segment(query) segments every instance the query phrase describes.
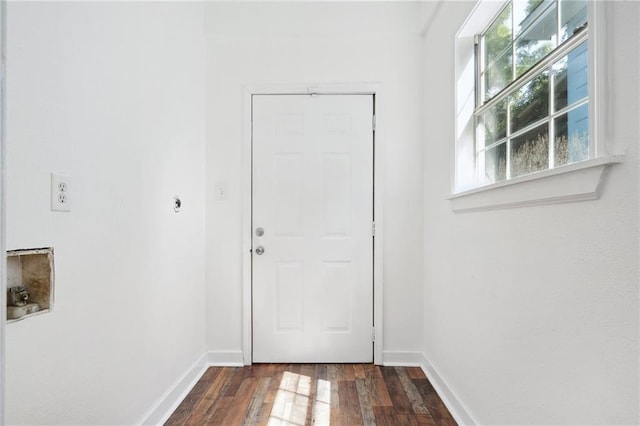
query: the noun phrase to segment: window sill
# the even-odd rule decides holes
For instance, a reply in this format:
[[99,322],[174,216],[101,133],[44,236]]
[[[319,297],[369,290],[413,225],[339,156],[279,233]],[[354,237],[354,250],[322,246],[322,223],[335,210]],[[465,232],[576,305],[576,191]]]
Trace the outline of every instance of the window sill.
[[468,212],[523,207],[571,202],[598,199],[599,195],[600,184],[605,170],[609,165],[622,162],[623,155],[614,155],[589,160],[578,163],[536,173],[506,181],[454,194],[449,198],[453,212]]

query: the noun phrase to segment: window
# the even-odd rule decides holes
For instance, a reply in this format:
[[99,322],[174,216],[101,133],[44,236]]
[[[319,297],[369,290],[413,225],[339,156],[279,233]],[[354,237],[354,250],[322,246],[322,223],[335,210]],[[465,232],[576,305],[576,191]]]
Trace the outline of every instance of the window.
[[474,37],[474,108],[473,115],[475,180],[478,186],[487,185],[593,158],[594,154],[590,141],[588,10],[587,0],[510,0],[495,16],[484,32]]
[[609,166],[624,161],[623,144],[611,138],[612,114],[608,98],[611,94],[608,67],[612,39],[608,39],[607,16],[611,8],[611,2],[587,0],[479,0],[455,36],[455,143],[452,147],[451,206],[453,211],[462,212],[591,200],[599,198],[605,171]]

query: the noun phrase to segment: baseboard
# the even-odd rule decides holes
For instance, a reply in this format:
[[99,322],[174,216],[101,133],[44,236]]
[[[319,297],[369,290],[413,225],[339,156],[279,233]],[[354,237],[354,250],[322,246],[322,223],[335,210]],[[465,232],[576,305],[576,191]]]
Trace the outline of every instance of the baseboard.
[[207,353],[207,363],[209,366],[232,367],[240,367],[244,366],[244,362],[243,355],[242,351],[211,351]]
[[207,367],[206,356],[203,354],[183,375],[177,382],[168,389],[165,393],[142,418],[136,425],[159,425],[164,424],[206,371]]
[[399,351],[383,351],[383,360],[382,365],[387,366],[421,366],[422,360],[424,356],[421,352]]
[[459,425],[475,426],[477,423],[470,414],[469,410],[465,408],[461,401],[449,387],[442,377],[439,374],[437,370],[425,355],[421,352],[419,365],[422,369],[433,387],[451,414]]
[[174,385],[172,385],[169,389],[136,424],[141,425],[157,425],[164,424],[179,405],[193,388],[209,366],[218,366],[241,367],[244,365],[242,351],[217,351],[205,353],[201,356]]

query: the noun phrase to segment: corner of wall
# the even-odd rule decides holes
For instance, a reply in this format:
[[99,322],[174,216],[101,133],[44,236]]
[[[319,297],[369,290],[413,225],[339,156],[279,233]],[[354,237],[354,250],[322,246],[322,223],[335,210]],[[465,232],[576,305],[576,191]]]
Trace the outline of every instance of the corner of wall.
[[201,378],[207,369],[206,354],[202,354],[198,359],[182,376],[182,377],[175,382],[141,418],[135,425],[153,425],[164,424]]
[[231,350],[227,351],[211,351],[207,353],[207,362],[209,366],[224,367],[240,367],[244,366],[244,362],[243,355],[242,351],[238,350]]
[[477,425],[478,423],[473,417],[469,411],[458,397],[448,385],[446,381],[440,376],[435,366],[433,366],[425,354],[421,352],[420,356],[419,365],[427,377],[432,386],[451,414],[459,425]]

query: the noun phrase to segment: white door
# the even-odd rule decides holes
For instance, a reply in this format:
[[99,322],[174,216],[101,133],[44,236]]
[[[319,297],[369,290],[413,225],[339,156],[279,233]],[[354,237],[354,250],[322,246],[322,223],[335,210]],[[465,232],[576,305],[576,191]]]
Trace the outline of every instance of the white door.
[[372,232],[373,210],[373,95],[253,95],[253,193],[252,232],[253,362],[338,362],[373,362],[372,326],[373,322],[373,239]]

